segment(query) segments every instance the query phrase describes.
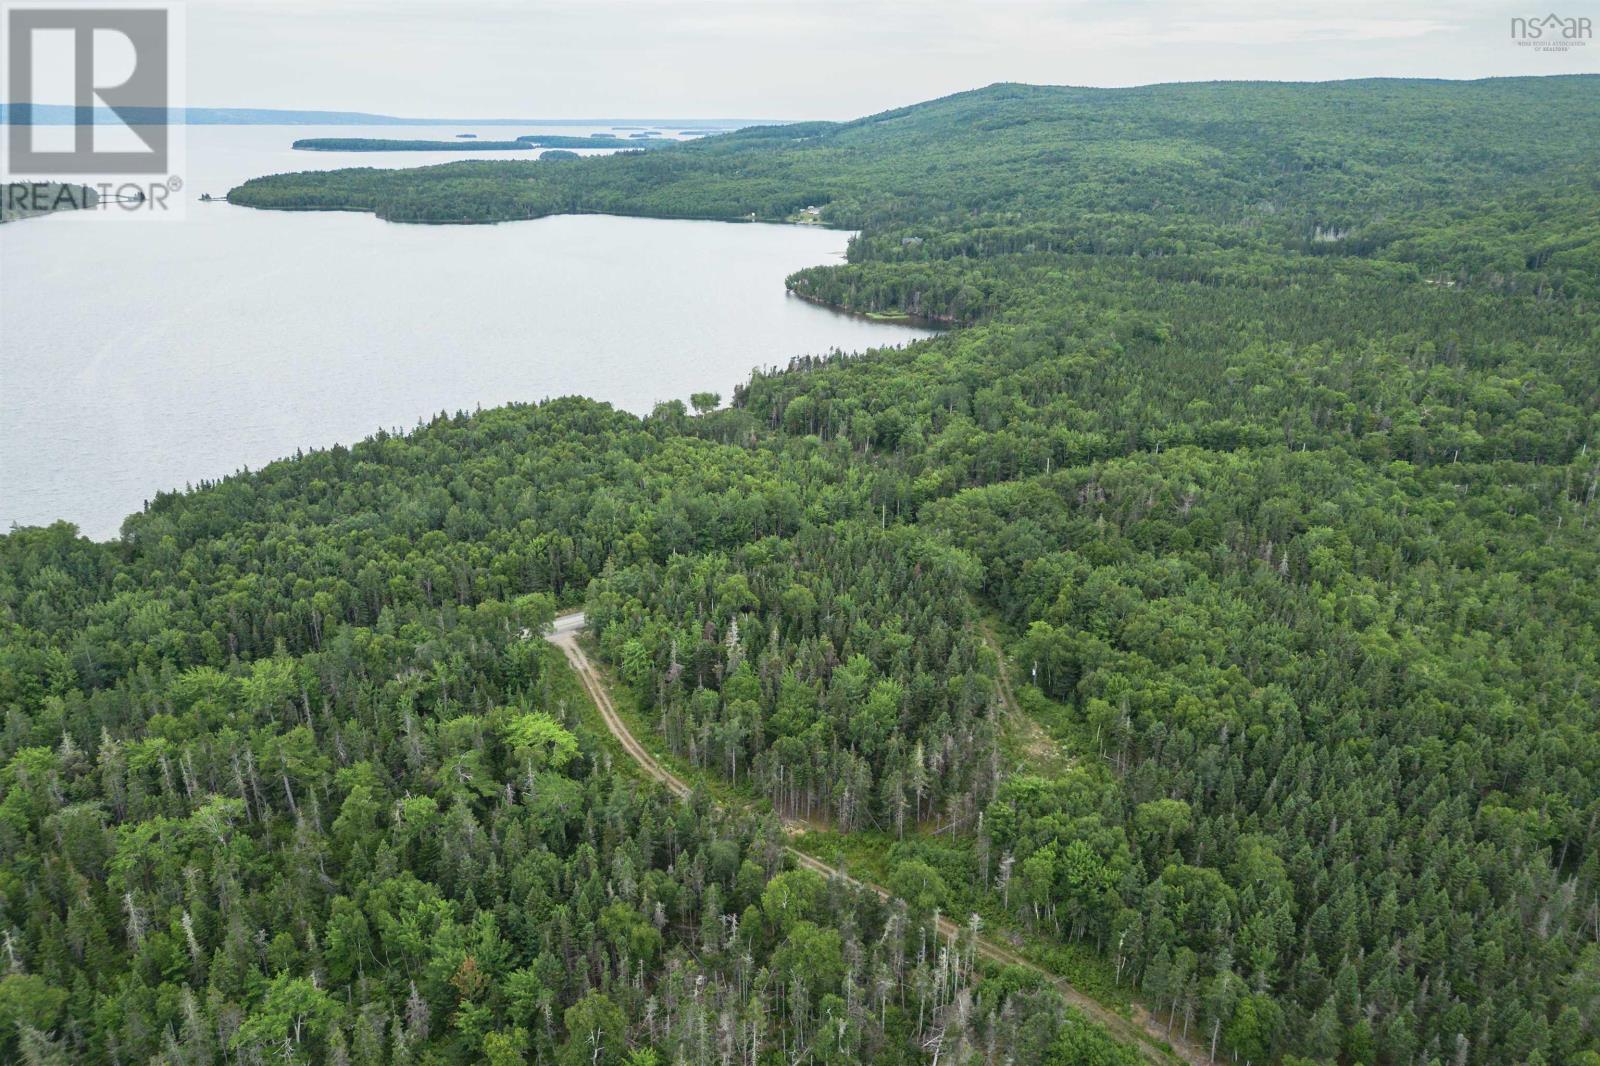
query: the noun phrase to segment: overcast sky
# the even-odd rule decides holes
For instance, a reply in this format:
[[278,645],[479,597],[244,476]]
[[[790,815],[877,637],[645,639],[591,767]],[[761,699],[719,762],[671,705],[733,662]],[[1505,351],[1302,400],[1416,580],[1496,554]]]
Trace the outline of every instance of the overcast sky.
[[[807,0],[187,0],[188,101],[192,106],[280,107],[370,111],[420,117],[637,117],[848,118],[999,81],[1106,86],[1217,79],[1315,80],[1375,76],[1475,77],[1600,71],[1600,40],[1563,54],[1538,53],[1511,41],[1510,17],[1546,12],[1489,0],[1432,0],[1178,3],[1167,0]],[[1588,15],[1600,24],[1600,0],[1538,0],[1563,15]]]

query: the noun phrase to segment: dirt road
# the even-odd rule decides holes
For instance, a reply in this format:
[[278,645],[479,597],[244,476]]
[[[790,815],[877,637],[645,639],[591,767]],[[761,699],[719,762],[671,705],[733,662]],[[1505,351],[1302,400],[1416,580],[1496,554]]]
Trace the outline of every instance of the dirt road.
[[[1135,1006],[1136,1020],[1122,1017],[1076,989],[1068,982],[989,937],[979,936],[974,943],[978,955],[995,963],[1020,967],[1036,972],[1052,983],[1067,1002],[1106,1028],[1115,1038],[1136,1048],[1152,1063],[1170,1064],[1175,1057],[1194,1066],[1205,1066],[1209,1059],[1196,1048],[1185,1048],[1172,1041],[1173,1054],[1157,1045],[1168,1041],[1163,1029],[1150,1014]],[[639,742],[618,714],[602,677],[591,663],[578,639],[586,623],[582,611],[557,617],[547,639],[561,649],[599,711],[608,729],[647,775],[681,798],[690,795],[690,786],[667,769]],[[788,850],[798,865],[830,878],[838,878],[888,900],[892,895],[882,887],[850,876],[841,870],[790,846]],[[939,934],[953,940],[966,929],[947,918],[939,918]],[[785,831],[794,834],[809,828],[798,821],[783,819]],[[1009,686],[1002,682],[1003,699],[1011,703]]]

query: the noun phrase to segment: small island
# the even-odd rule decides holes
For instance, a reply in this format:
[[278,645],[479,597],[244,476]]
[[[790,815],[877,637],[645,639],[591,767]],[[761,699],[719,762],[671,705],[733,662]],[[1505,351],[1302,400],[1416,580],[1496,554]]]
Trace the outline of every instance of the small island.
[[506,141],[474,140],[469,144],[454,140],[450,141],[328,137],[297,139],[292,144],[293,149],[311,151],[376,152],[409,151],[480,151],[525,150],[534,146],[520,141]]

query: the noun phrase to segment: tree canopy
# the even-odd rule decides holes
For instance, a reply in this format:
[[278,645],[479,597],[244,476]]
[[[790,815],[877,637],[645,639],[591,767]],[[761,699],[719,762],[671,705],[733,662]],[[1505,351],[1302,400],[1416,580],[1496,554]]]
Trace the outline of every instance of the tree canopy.
[[[359,207],[398,221],[489,221],[568,211],[779,220],[816,204],[825,223],[857,229],[846,264],[796,273],[793,291],[852,311],[917,314],[959,327],[903,350],[812,357],[638,418],[580,398],[451,415],[157,499],[102,545],[61,524],[0,536],[0,1059],[188,1062],[710,1061],[1124,1063],[1130,1056],[1027,973],[985,973],[965,941],[938,936],[933,915],[979,915],[1098,996],[1229,1062],[1592,1066],[1600,1052],[1600,364],[1596,78],[1076,89],[1002,85],[852,122],[768,127],[616,157],[270,176],[229,194],[252,207]],[[671,799],[632,778],[540,633],[559,606],[581,606],[629,714],[689,770],[774,812]],[[777,814],[807,820],[879,861],[897,903],[785,867]]]

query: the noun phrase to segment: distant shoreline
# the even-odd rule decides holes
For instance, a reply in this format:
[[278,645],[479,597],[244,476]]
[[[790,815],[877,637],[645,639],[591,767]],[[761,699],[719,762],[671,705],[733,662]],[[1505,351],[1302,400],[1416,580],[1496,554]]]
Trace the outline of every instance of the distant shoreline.
[[449,152],[474,151],[524,151],[538,148],[567,149],[646,150],[681,143],[678,139],[659,137],[633,139],[637,134],[625,139],[603,134],[580,136],[533,134],[518,137],[513,140],[480,140],[475,136],[457,135],[457,139],[443,140],[404,138],[337,137],[303,138],[292,141],[291,148],[302,151],[358,152],[427,151]]
[[293,141],[291,147],[295,150],[341,152],[443,151],[458,152],[483,151],[526,151],[536,146],[524,140],[501,141],[479,140],[432,140],[365,138],[306,138]]
[[[461,127],[484,126],[581,126],[637,129],[714,130],[719,132],[752,126],[788,125],[794,119],[690,118],[418,118],[346,111],[234,108],[191,108],[183,109],[132,109],[131,125],[337,125],[450,126]],[[20,106],[0,103],[0,124],[77,125],[75,109],[71,105],[34,104],[30,120],[19,121]],[[95,108],[92,124],[122,124],[108,109]]]

